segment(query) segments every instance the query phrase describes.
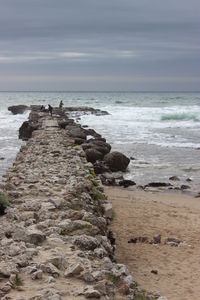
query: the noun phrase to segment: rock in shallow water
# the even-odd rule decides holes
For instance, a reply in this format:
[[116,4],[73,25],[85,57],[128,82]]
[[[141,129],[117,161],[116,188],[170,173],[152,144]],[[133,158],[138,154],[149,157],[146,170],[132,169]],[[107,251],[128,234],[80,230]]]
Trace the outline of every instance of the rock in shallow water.
[[150,183],[144,186],[146,187],[144,188],[149,187],[166,187],[173,186],[169,183],[161,182],[152,182]]
[[104,156],[104,162],[107,164],[111,171],[115,172],[120,171],[125,171],[128,166],[130,159],[123,154],[119,152],[115,151],[110,153],[109,153]]
[[87,161],[93,163],[94,163],[98,160],[102,160],[103,158],[103,154],[94,148],[89,148],[91,149],[87,149],[85,150]]
[[136,184],[134,181],[130,180],[129,180],[123,179],[125,180],[119,181],[119,185],[124,187],[125,188],[126,188],[130,186],[136,185]]
[[8,109],[10,111],[15,115],[18,114],[23,114],[29,107],[25,105],[17,105],[15,106],[9,106]]

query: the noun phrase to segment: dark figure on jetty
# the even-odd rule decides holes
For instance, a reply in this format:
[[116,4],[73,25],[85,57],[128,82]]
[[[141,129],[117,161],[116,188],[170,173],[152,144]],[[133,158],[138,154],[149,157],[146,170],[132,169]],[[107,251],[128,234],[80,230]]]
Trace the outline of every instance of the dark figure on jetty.
[[45,111],[45,108],[43,104],[40,108],[41,113],[42,112]]
[[53,107],[52,106],[48,104],[48,108],[49,112],[51,115],[52,116],[53,111]]
[[59,106],[59,108],[61,108],[62,110],[63,104],[62,100],[61,99]]

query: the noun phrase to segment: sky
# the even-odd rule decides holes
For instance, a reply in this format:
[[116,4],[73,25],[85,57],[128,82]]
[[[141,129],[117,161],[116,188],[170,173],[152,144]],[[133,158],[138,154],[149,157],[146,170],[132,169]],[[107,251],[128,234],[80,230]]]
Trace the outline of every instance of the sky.
[[200,91],[200,0],[80,0],[0,0],[0,91],[13,91],[17,90],[32,91]]

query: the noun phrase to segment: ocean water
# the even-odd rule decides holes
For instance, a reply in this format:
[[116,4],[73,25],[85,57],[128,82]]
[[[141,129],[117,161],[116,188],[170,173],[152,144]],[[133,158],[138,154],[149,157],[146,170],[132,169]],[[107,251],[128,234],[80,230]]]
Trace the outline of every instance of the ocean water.
[[131,162],[125,176],[135,180],[137,184],[145,184],[151,181],[164,181],[168,182],[169,177],[175,175],[179,176],[182,183],[186,183],[186,178],[191,178],[192,182],[190,184],[193,189],[197,190],[200,182],[200,108],[200,93],[109,93],[81,92],[77,93],[63,92],[48,93],[36,92],[11,92],[13,93],[2,92],[0,95],[0,176],[5,172],[14,159],[19,148],[22,142],[18,140],[18,129],[22,122],[27,119],[28,112],[22,115],[13,116],[7,109],[8,105],[23,104],[39,104],[57,106],[61,99],[65,106],[90,106],[108,111],[110,115],[104,116],[84,115],[79,122],[94,129],[105,137],[112,146],[113,150],[118,150],[123,152],[130,157],[134,158]]

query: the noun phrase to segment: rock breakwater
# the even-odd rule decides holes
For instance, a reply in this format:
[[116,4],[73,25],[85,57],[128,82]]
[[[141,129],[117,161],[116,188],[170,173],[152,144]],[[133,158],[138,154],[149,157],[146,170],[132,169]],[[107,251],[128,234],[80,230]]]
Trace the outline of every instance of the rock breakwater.
[[22,146],[13,165],[3,178],[0,189],[1,193],[7,195],[9,202],[4,215],[0,217],[0,300],[30,300],[93,299],[134,299],[134,283],[125,266],[114,261],[114,248],[109,238],[112,234],[108,232],[107,225],[112,216],[112,207],[108,202],[103,192],[103,188],[100,181],[95,175],[92,164],[86,161],[85,153],[79,145],[74,144],[74,137],[58,123],[64,121],[60,115],[49,116],[36,110],[31,112],[28,125],[32,122],[35,126],[25,146]]

